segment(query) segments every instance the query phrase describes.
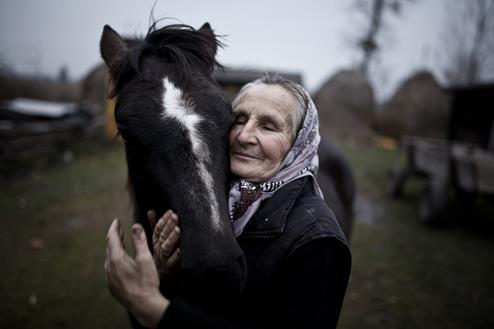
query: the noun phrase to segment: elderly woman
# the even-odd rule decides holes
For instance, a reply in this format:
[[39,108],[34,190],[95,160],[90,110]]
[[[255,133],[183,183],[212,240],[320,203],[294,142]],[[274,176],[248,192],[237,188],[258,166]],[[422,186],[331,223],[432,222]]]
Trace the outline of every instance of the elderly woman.
[[318,168],[317,150],[319,139],[317,111],[308,93],[298,84],[279,78],[265,78],[246,84],[233,102],[234,122],[230,132],[230,168],[234,175],[229,196],[230,215],[234,233],[247,261],[248,277],[235,310],[227,319],[215,317],[179,298],[168,299],[159,292],[159,276],[165,281],[179,259],[179,250],[176,246],[180,236],[177,216],[169,210],[159,221],[155,228],[153,240],[155,256],[151,256],[142,227],[135,223],[133,227],[133,239],[136,249],[136,258],[132,259],[124,252],[118,221],[114,221],[109,229],[107,253],[105,266],[108,286],[115,297],[146,327],[175,328],[332,328],[336,327],[350,272],[351,257],[348,245],[333,213],[326,205],[314,177]]

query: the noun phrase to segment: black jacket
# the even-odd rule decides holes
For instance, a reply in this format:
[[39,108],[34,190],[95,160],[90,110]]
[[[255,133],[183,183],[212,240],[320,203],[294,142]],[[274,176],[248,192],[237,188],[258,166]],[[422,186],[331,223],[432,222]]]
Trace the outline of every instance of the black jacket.
[[178,298],[172,300],[160,323],[158,328],[335,328],[337,323],[351,268],[351,255],[348,245],[333,213],[315,193],[311,177],[304,177],[290,183],[283,187],[263,203],[237,240],[245,255],[248,268],[248,278],[241,295],[241,300],[228,319],[216,317]]

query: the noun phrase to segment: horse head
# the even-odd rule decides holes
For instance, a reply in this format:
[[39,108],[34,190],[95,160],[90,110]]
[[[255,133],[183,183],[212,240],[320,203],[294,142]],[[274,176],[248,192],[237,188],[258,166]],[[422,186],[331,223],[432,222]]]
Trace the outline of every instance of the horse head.
[[181,220],[181,273],[188,285],[192,282],[196,290],[204,289],[204,285],[215,286],[212,280],[227,290],[238,291],[245,278],[245,261],[233,235],[228,217],[227,195],[229,184],[228,132],[232,121],[231,106],[226,96],[211,76],[216,65],[215,54],[220,43],[207,22],[199,30],[185,25],[171,25],[158,29],[153,25],[142,40],[125,40],[109,26],[104,27],[100,44],[101,54],[109,69],[112,83],[111,95],[116,97],[115,117],[118,130],[124,140],[130,181],[135,199],[135,220],[143,224],[150,242],[152,232],[145,213],[153,208],[159,217],[167,209],[175,210]]

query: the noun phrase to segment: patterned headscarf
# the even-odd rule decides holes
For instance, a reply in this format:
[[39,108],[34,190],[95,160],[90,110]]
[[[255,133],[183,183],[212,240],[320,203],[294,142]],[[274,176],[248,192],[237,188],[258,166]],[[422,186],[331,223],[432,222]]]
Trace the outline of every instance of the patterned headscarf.
[[320,140],[318,117],[317,110],[310,96],[306,90],[301,87],[306,96],[308,103],[303,123],[297,134],[295,141],[285,157],[277,173],[268,181],[261,183],[256,183],[247,181],[241,178],[237,179],[232,182],[229,194],[229,206],[230,216],[235,236],[239,236],[250,219],[257,211],[262,201],[268,199],[279,189],[286,184],[302,177],[306,176],[310,176],[314,177],[313,181],[318,192],[322,198],[320,189],[315,179],[319,164],[317,151]]

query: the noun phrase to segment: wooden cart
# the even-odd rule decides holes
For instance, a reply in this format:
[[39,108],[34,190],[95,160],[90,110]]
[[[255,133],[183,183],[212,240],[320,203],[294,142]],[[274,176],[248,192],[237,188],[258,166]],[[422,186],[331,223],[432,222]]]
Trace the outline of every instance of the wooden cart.
[[407,162],[405,167],[391,172],[390,179],[390,194],[394,197],[399,197],[402,193],[407,178],[414,174],[424,178],[427,182],[420,201],[420,219],[428,224],[437,224],[448,220],[447,209],[468,210],[479,196],[494,200],[494,85],[484,85],[466,88],[455,88],[447,90],[452,99],[450,110],[450,117],[448,139],[437,139],[414,136],[406,136],[402,138],[402,148],[406,152]]

